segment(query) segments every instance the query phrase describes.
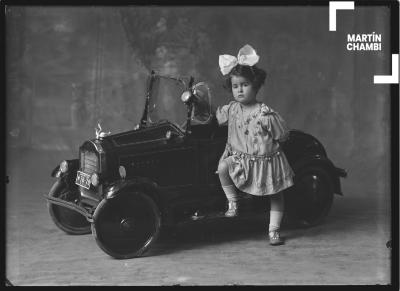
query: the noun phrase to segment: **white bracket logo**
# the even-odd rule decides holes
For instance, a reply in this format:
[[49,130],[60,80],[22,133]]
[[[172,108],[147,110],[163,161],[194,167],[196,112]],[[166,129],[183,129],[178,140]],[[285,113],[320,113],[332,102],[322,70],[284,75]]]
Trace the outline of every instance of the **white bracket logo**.
[[399,83],[399,55],[397,54],[392,54],[392,75],[374,75],[374,83],[377,84],[395,84]]
[[[329,1],[329,31],[336,31],[336,10],[354,10],[354,1]],[[392,75],[374,75],[374,84],[395,84],[399,83],[399,54],[392,54]]]
[[336,31],[336,11],[339,10],[354,10],[354,1],[330,1],[329,4],[329,30],[332,31]]

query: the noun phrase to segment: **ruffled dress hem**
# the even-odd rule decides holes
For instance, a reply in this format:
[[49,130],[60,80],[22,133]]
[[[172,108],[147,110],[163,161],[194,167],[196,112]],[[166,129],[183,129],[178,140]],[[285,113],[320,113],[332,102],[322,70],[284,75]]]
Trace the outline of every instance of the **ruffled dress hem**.
[[223,159],[228,163],[229,175],[236,187],[241,191],[245,193],[257,196],[273,195],[294,185],[293,181],[294,173],[290,166],[284,153],[280,148],[276,152],[263,156],[256,156],[233,150],[228,144],[220,160],[220,163]]

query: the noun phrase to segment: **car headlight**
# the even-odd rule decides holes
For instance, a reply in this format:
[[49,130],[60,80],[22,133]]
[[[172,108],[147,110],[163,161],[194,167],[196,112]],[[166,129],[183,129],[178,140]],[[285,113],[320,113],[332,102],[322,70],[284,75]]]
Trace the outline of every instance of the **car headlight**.
[[186,91],[182,93],[181,98],[182,102],[186,103],[190,100],[191,96],[191,95],[190,91]]
[[66,173],[68,170],[68,162],[65,160],[61,162],[60,166],[60,170],[62,173]]
[[99,185],[99,180],[100,182],[99,175],[97,173],[93,173],[91,176],[91,181],[92,185],[96,187],[97,186]]

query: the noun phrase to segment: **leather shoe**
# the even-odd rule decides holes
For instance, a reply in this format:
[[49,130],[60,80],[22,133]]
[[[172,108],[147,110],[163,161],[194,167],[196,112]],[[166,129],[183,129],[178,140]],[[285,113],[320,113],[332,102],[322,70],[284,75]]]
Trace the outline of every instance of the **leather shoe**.
[[237,216],[239,211],[238,210],[238,202],[236,201],[229,201],[228,205],[228,209],[225,213],[225,216],[228,217],[233,217]]
[[284,241],[280,236],[279,230],[274,230],[269,232],[269,239],[270,245],[277,246],[275,245],[280,245],[284,244]]

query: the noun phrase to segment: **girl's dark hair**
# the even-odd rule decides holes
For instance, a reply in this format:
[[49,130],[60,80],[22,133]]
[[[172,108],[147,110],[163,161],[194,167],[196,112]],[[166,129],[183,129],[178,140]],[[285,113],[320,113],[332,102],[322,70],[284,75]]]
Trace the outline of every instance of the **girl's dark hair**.
[[231,71],[227,76],[225,80],[224,88],[230,91],[232,88],[231,77],[234,76],[241,76],[249,80],[256,91],[257,92],[264,83],[266,78],[267,73],[262,69],[257,67],[258,66],[250,66],[237,64]]

